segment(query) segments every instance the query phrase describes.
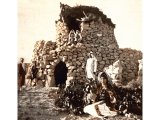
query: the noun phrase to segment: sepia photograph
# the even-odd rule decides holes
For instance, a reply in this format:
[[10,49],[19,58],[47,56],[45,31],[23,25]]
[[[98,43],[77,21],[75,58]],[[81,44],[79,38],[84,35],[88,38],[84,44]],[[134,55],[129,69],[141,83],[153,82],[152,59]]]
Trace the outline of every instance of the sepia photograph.
[[17,57],[17,119],[20,120],[143,120],[143,61],[142,38],[142,0],[69,0],[17,0],[17,11],[18,24]]

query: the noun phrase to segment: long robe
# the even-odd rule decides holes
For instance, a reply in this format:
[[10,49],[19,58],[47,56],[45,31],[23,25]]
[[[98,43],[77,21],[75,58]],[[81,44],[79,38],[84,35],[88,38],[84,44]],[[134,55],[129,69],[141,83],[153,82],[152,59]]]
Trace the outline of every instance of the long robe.
[[25,63],[19,63],[18,66],[18,87],[22,87],[25,83],[25,78],[26,70]]
[[[83,107],[85,108],[83,109],[85,113],[87,113],[95,117],[102,118],[108,116],[113,116],[117,115],[117,112],[113,111],[110,110],[103,101],[100,101],[95,103],[85,106],[87,107]],[[103,116],[100,116],[98,112],[99,110],[101,112],[99,113]],[[98,106],[98,111],[96,109]]]
[[31,73],[32,75],[31,80],[35,79],[37,76],[38,68],[37,70],[36,66],[32,66],[31,69]]
[[88,58],[87,61],[86,66],[87,78],[95,80],[95,77],[94,72],[98,71],[97,70],[97,59],[95,58]]

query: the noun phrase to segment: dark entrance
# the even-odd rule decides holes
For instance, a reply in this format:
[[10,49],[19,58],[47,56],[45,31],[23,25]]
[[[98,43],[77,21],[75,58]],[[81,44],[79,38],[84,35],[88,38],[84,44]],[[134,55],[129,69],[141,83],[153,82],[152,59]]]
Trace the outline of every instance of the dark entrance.
[[55,82],[56,88],[57,86],[61,86],[65,85],[67,79],[67,75],[68,69],[66,66],[65,62],[61,61],[56,65],[54,73],[55,78]]
[[67,25],[69,29],[69,31],[73,29],[74,31],[79,30],[80,32],[80,22],[76,20],[76,18],[71,16],[67,16]]

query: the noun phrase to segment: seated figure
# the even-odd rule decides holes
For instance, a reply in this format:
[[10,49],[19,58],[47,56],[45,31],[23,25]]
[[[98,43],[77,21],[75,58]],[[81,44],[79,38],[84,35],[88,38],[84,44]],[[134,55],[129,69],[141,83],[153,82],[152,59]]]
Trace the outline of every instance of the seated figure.
[[116,102],[116,98],[114,96],[113,92],[109,91],[107,84],[108,84],[108,81],[104,75],[105,74],[101,74],[99,77],[101,78],[99,79],[100,85],[102,87],[98,87],[99,90],[97,91],[99,91],[96,99],[97,102],[94,103],[86,106],[84,108],[84,112],[89,114],[93,116],[101,118],[109,116],[113,116],[117,115],[117,111],[114,106],[115,106]]

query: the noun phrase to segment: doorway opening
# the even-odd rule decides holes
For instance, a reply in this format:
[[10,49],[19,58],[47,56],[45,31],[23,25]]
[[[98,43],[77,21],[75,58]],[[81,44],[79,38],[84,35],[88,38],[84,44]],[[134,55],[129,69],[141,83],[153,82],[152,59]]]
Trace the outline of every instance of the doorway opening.
[[56,87],[60,86],[64,86],[66,82],[67,78],[68,68],[66,67],[66,63],[62,61],[61,61],[56,65],[54,73],[55,80],[55,83]]

